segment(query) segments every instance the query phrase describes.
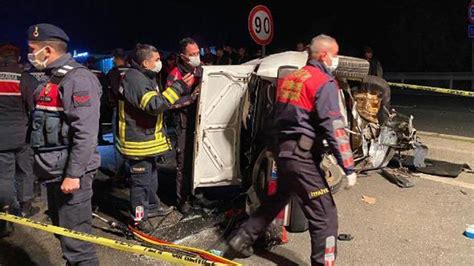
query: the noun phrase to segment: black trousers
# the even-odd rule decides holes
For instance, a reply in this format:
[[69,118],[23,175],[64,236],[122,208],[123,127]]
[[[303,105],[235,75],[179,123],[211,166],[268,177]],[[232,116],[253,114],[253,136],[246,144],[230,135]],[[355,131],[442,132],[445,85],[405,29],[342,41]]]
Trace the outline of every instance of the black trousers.
[[33,151],[29,145],[25,144],[24,146],[14,150],[4,151],[0,151],[0,205],[7,205],[11,207],[13,212],[19,210],[20,205],[34,198],[34,187],[35,177],[33,173]]
[[[176,139],[176,161],[177,165],[176,180],[177,206],[181,205],[188,201],[191,193],[193,159],[195,122],[195,112],[191,111],[192,112],[179,113],[178,121],[176,131],[177,138]],[[187,108],[193,108],[192,106]]]
[[[71,194],[65,194],[60,190],[61,182],[56,182],[47,184],[48,208],[53,224],[54,225],[85,233],[92,234],[92,214],[91,199],[93,194],[92,187],[95,172],[84,174],[80,181],[80,189]],[[56,236],[60,241],[63,254],[69,265],[99,265],[99,261],[95,251],[94,245],[90,243],[61,236]]]
[[34,184],[36,180],[36,177],[33,172],[33,163],[34,165],[33,151],[28,143],[27,145],[18,150],[16,154],[16,184],[18,201],[22,204],[29,201],[33,200],[34,196]]
[[[337,210],[329,187],[319,167],[319,162],[309,158],[302,158],[294,154],[283,151],[276,159],[278,174],[278,186],[277,193],[263,201],[261,206],[242,226],[239,231],[239,234],[243,234],[253,243],[287,204],[292,194],[295,194],[309,223],[309,231],[311,239],[311,265],[325,265],[325,257],[335,259],[335,246],[333,250],[326,246],[326,241],[335,241],[337,236],[338,224]],[[329,251],[325,253],[327,247]]]
[[130,181],[130,191],[131,213],[131,218],[136,221],[147,220],[150,211],[160,206],[160,201],[157,194],[158,184],[157,157],[151,157],[136,160],[130,159],[126,159],[126,174]]

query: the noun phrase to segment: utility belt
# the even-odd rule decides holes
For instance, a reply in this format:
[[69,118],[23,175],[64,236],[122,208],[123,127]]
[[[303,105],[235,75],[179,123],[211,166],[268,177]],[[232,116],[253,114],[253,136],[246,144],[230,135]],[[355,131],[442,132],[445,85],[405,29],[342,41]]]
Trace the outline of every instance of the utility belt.
[[275,149],[275,154],[277,154],[279,158],[285,158],[294,159],[302,161],[306,161],[310,160],[319,161],[321,160],[321,154],[324,150],[319,149],[317,144],[314,139],[302,134],[278,139],[278,143]]

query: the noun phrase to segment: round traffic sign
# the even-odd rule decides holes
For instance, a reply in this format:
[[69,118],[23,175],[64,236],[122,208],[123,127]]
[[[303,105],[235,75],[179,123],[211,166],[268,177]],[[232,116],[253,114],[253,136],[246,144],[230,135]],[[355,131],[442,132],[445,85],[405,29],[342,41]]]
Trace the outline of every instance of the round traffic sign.
[[474,1],[471,1],[468,7],[468,18],[470,22],[474,24]]
[[258,5],[252,9],[249,15],[248,20],[248,27],[250,34],[252,38],[257,44],[262,45],[266,45],[270,44],[273,38],[273,31],[274,33],[273,24],[273,19],[270,11],[267,7],[262,5]]

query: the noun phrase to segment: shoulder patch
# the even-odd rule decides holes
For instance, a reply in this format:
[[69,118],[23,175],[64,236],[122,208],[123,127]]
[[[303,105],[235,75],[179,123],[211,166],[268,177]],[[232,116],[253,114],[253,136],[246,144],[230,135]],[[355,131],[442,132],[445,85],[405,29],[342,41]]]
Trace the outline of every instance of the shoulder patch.
[[74,107],[86,107],[91,106],[90,99],[91,101],[91,96],[90,96],[88,91],[78,91],[73,93],[73,101]]

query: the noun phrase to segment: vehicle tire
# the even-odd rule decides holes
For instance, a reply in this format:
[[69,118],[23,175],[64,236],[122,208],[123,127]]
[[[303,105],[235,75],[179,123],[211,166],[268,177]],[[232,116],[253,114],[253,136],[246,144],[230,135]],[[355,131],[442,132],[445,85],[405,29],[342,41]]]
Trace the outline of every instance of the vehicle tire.
[[[266,198],[268,194],[268,187],[267,176],[272,174],[268,171],[272,171],[272,165],[274,161],[273,157],[269,157],[266,149],[263,149],[260,153],[255,162],[252,173],[252,183],[257,196],[259,198],[260,202]],[[290,201],[290,220],[289,224],[287,228],[290,232],[305,232],[308,228],[308,222],[299,204],[295,195],[292,195]]]
[[368,75],[370,66],[369,62],[367,60],[353,57],[339,55],[339,62],[338,66],[334,72],[334,74],[337,78],[341,78],[361,80],[365,78]]
[[252,184],[259,199],[261,200],[267,196],[268,189],[267,182],[267,176],[272,174],[268,172],[271,171],[271,166],[275,160],[267,155],[267,149],[262,149],[254,163],[251,177],[252,179]]
[[[252,172],[252,185],[256,194],[260,201],[266,197],[268,189],[267,184],[267,176],[272,173],[267,172],[272,170],[271,164],[273,164],[274,158],[268,156],[267,150],[263,149],[255,161]],[[321,164],[321,168],[325,173],[325,177],[333,194],[337,192],[342,185],[343,177],[345,176],[342,170],[338,165],[333,155],[325,155]],[[289,232],[305,232],[308,228],[308,222],[295,196],[292,196],[290,202],[291,206],[290,217],[290,222],[288,228]]]

